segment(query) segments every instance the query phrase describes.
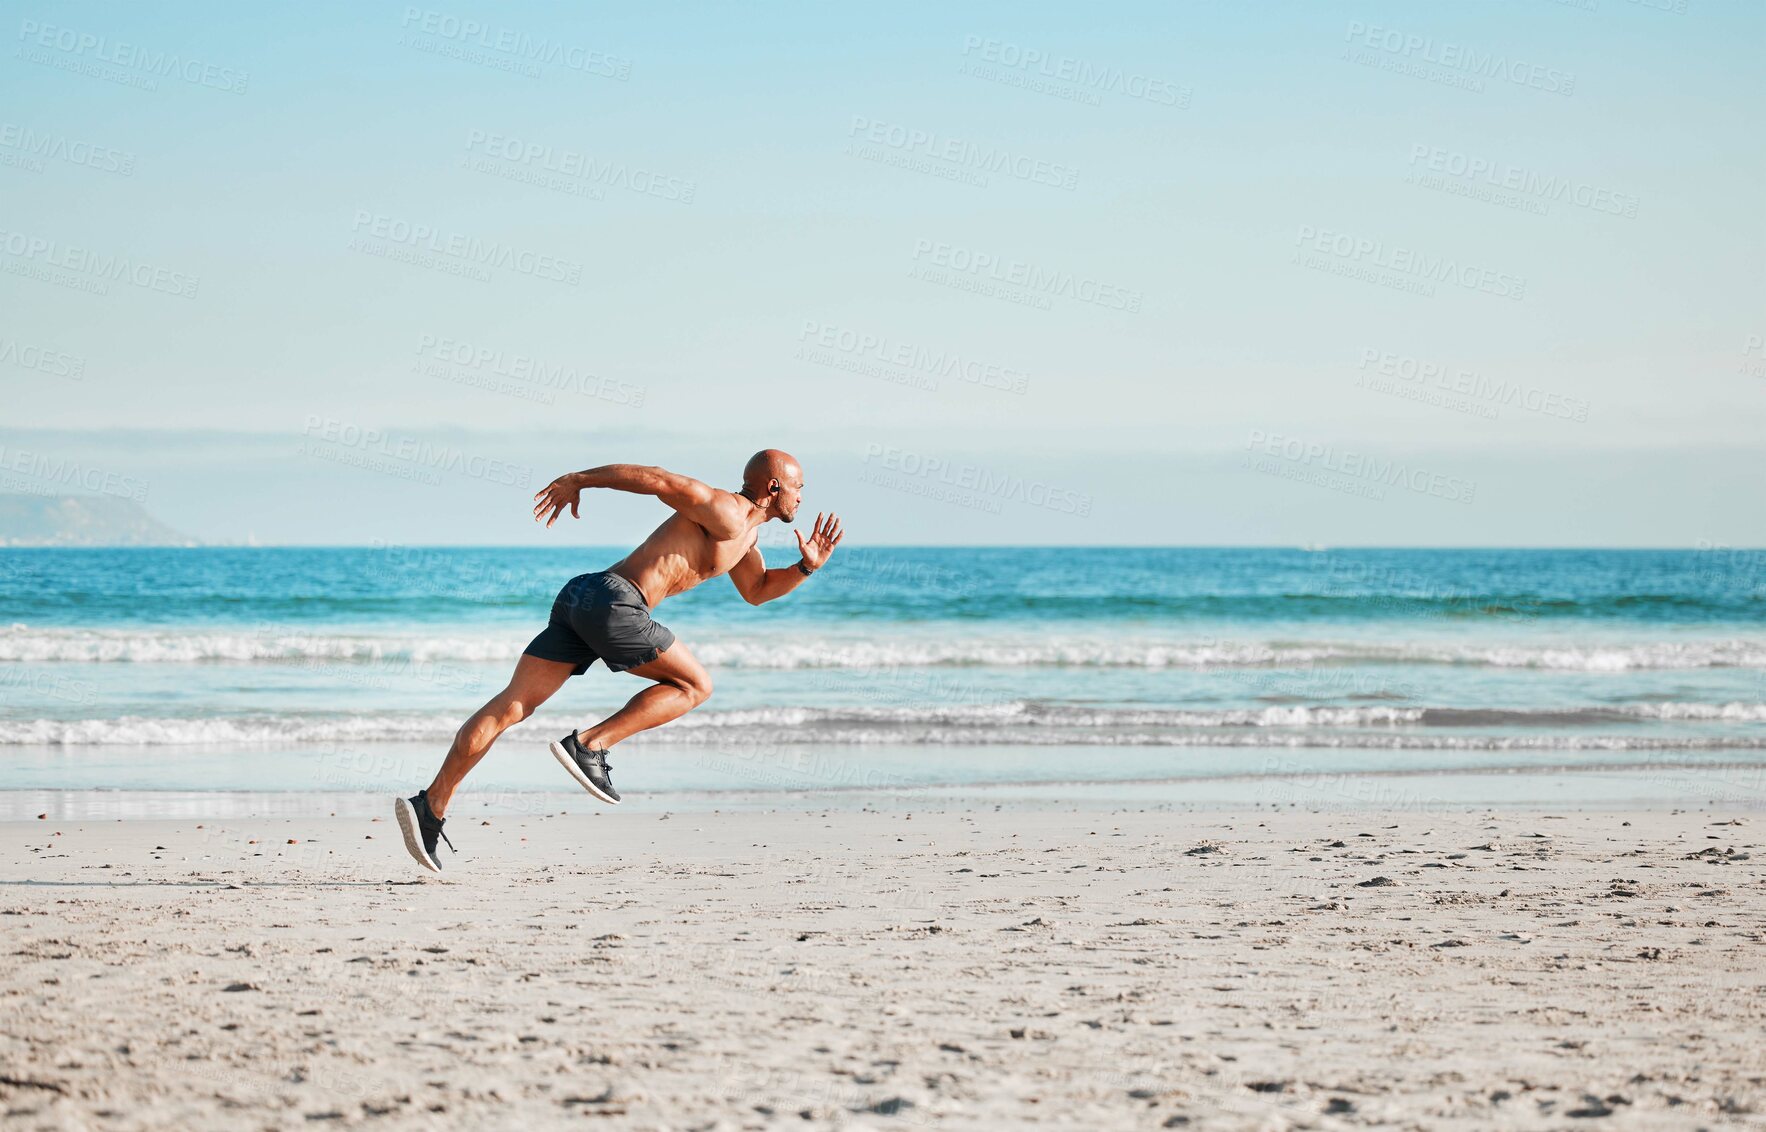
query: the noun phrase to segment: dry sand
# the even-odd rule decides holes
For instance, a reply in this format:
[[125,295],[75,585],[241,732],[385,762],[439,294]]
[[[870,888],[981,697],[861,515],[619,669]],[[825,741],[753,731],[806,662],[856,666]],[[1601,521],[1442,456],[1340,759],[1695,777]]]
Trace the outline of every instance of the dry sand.
[[1,1111],[5,1128],[236,1129],[360,1124],[375,1128],[1014,1128],[1702,1128],[1758,1126],[1766,1112],[1766,862],[1756,825],[1713,812],[1608,814],[721,813],[469,817],[461,807],[442,879],[416,870],[391,820],[26,822],[0,826]]

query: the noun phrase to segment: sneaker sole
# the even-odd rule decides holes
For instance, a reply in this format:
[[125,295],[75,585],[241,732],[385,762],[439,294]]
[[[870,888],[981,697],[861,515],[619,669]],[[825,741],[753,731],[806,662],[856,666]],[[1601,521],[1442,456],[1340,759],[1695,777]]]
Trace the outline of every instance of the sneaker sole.
[[440,867],[424,850],[419,832],[417,816],[413,807],[407,799],[401,797],[395,801],[395,813],[404,838],[405,846],[412,857],[425,868],[437,873],[441,871]]
[[620,805],[620,799],[611,797],[599,788],[581,772],[574,760],[558,741],[550,743],[550,751],[558,761],[585,790],[602,802],[612,805]]

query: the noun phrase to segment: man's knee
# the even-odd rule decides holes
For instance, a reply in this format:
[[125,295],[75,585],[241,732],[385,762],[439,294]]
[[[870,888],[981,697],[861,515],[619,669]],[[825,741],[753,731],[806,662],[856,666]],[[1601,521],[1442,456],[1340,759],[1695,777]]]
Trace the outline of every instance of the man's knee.
[[684,677],[675,684],[681,690],[686,693],[696,707],[704,703],[711,697],[713,690],[713,683],[708,675],[702,673],[692,676]]
[[489,703],[469,722],[468,726],[487,726],[499,734],[503,731],[529,718],[534,708],[524,700],[516,697],[500,696]]

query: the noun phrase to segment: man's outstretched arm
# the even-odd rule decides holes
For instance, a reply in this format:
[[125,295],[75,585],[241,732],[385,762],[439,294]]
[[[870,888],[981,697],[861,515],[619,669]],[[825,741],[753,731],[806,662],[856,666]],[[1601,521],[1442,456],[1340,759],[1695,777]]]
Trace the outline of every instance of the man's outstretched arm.
[[757,605],[779,598],[792,591],[825,562],[843,537],[843,531],[836,516],[830,514],[825,522],[819,513],[811,536],[807,541],[800,532],[795,532],[802,556],[799,562],[783,568],[766,569],[758,546],[751,546],[744,556],[730,571],[730,578],[740,594],[751,604]]
[[716,538],[732,538],[741,533],[748,504],[733,493],[713,488],[693,478],[653,466],[626,464],[612,464],[560,476],[535,496],[534,516],[550,528],[567,505],[574,518],[579,517],[580,492],[586,488],[604,488],[654,496],[662,502],[703,527]]

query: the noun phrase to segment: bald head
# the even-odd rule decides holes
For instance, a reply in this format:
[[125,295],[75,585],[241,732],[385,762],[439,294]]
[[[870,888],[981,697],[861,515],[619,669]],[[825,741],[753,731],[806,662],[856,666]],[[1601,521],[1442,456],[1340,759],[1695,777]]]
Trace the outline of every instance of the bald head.
[[751,500],[764,503],[770,501],[780,518],[787,522],[793,521],[803,486],[800,464],[789,454],[779,449],[766,449],[754,454],[745,465],[743,476],[744,491]]
[[766,494],[769,482],[776,479],[783,483],[787,480],[787,471],[794,473],[788,478],[795,479],[800,467],[791,455],[779,449],[767,449],[756,453],[750,458],[744,468],[743,485],[756,495]]

